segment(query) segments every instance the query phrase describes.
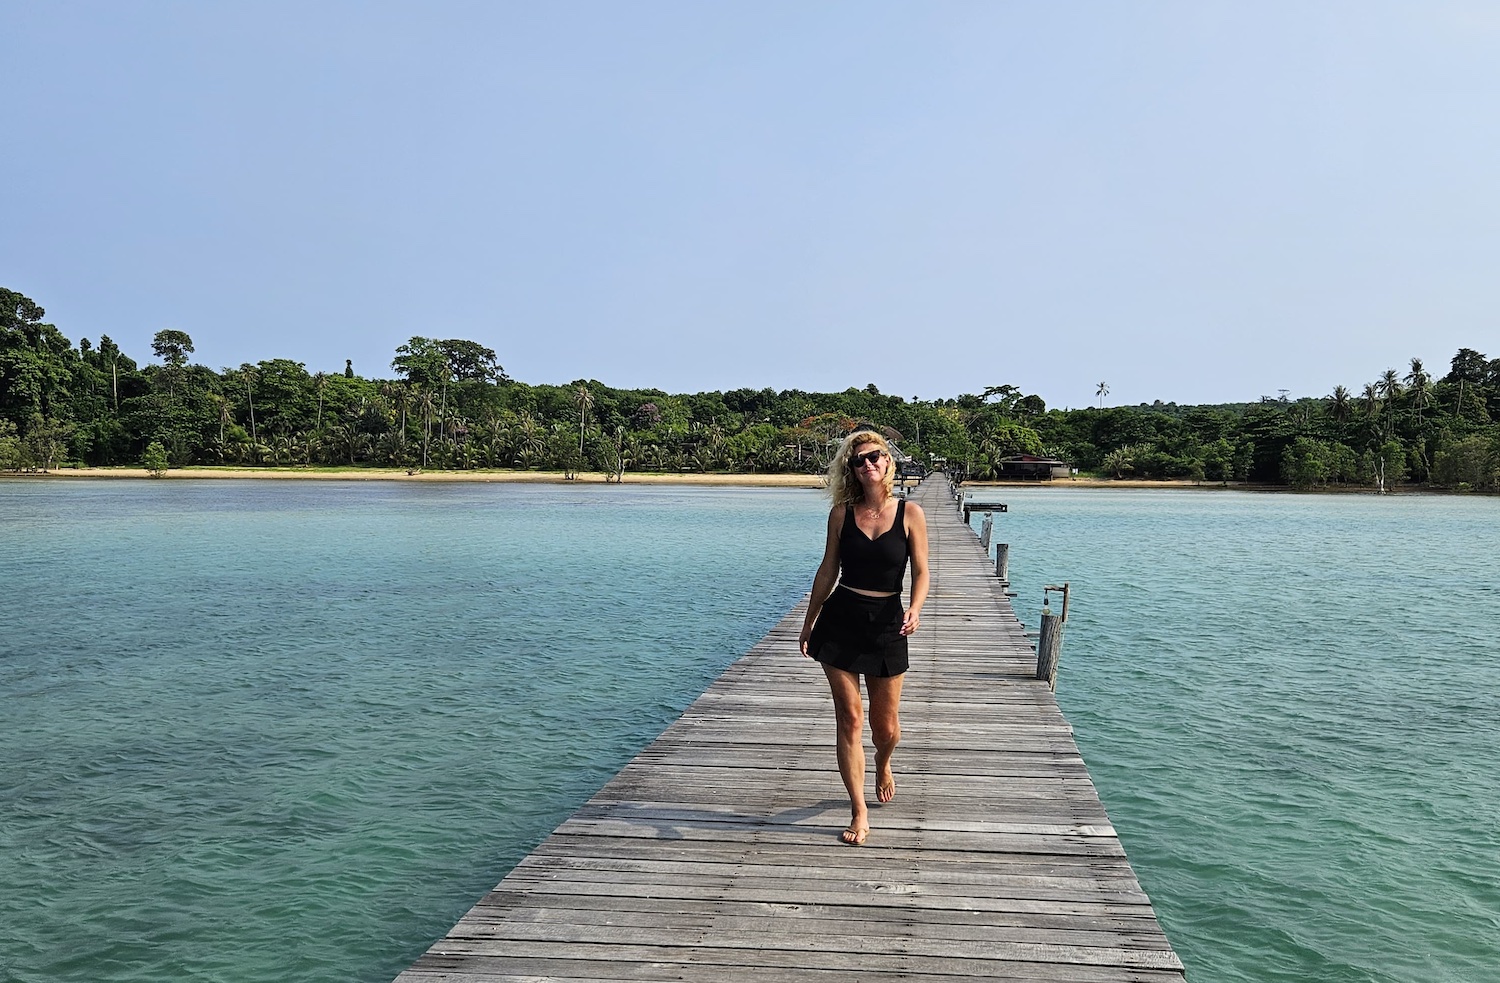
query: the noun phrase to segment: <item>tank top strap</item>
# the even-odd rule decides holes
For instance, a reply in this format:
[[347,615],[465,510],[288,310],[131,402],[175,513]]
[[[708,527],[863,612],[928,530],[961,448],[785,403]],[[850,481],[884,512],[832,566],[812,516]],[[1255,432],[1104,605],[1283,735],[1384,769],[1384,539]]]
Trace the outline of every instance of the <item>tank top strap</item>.
[[904,539],[906,535],[904,525],[904,512],[906,501],[905,499],[899,499],[894,525],[901,528],[901,533]]

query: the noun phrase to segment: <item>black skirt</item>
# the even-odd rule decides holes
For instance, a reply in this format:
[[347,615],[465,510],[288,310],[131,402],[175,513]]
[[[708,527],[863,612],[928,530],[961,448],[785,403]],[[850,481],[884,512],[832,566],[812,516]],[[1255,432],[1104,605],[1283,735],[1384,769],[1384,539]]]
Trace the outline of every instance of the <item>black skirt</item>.
[[862,675],[885,677],[900,675],[908,670],[908,638],[900,632],[904,617],[904,610],[898,595],[871,597],[839,586],[833,591],[820,610],[809,639],[809,655],[823,664]]

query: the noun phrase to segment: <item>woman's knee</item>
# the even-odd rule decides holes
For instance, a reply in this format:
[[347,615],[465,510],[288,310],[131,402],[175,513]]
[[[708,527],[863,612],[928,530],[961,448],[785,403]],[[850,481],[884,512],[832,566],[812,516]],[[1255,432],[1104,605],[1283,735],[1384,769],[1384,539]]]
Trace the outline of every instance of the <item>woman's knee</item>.
[[863,714],[862,707],[858,704],[839,703],[835,708],[837,725],[841,733],[858,733],[862,731],[863,725]]
[[877,720],[873,718],[871,722],[872,740],[877,747],[891,747],[899,742],[901,734],[899,719]]

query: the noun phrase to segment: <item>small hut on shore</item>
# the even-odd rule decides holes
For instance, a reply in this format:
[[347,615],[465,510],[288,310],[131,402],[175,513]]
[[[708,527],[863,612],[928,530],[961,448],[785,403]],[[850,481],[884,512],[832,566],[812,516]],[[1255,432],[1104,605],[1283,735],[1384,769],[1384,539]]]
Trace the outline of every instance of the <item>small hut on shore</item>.
[[1021,454],[1001,459],[995,464],[996,477],[1001,480],[1024,480],[1047,481],[1056,478],[1066,478],[1071,476],[1071,467],[1066,461],[1027,454]]

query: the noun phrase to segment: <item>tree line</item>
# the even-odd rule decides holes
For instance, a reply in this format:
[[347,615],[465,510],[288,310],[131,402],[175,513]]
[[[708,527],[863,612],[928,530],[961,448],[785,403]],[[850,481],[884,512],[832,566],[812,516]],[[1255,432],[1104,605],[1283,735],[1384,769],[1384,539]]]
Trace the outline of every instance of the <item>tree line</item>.
[[948,399],[923,400],[881,393],[873,384],[836,393],[742,389],[677,395],[654,389],[620,389],[583,378],[567,385],[532,385],[509,378],[493,350],[470,340],[414,337],[394,351],[388,378],[366,378],[353,371],[311,372],[300,362],[277,358],[217,370],[192,362],[192,337],[179,329],[156,333],[149,362],[139,362],[105,336],[73,345],[28,297],[0,287],[0,470],[44,470],[73,465],[149,465],[153,470],[191,465],[370,466],[421,469],[517,468],[568,472],[821,472],[836,441],[858,423],[883,427],[903,451],[923,464],[937,459],[973,478],[997,476],[1001,460],[1020,454],[1058,457],[1085,472],[1109,476],[1277,484],[1295,487],[1417,485],[1500,491],[1500,426],[1491,421],[1490,406],[1500,406],[1500,360],[1462,348],[1440,378],[1412,358],[1406,371],[1388,370],[1357,393],[1339,385],[1322,398],[1264,397],[1253,403],[1183,406],[1169,402],[1105,408],[1106,383],[1099,383],[1100,406],[1059,411],[1008,383]]

